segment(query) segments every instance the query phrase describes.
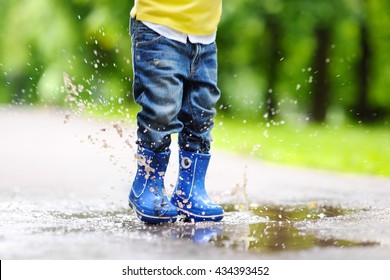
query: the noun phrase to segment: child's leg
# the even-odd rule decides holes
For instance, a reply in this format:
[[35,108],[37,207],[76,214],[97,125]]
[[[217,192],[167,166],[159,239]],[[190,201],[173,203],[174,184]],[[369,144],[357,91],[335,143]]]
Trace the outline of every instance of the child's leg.
[[215,105],[220,96],[220,91],[217,85],[217,64],[216,43],[208,45],[193,44],[193,50],[196,55],[193,59],[192,69],[190,78],[186,82],[184,88],[183,104],[179,116],[179,120],[185,125],[179,135],[179,145],[182,150],[204,153],[209,153],[211,140],[212,142],[211,132],[214,123],[213,120],[216,112]]
[[183,78],[186,74],[185,68],[187,68],[181,47],[186,45],[164,38],[144,25],[139,21],[133,20],[131,29],[132,33],[133,51],[133,69],[134,73],[133,88],[134,100],[141,106],[141,110],[137,116],[137,122],[138,126],[137,135],[138,139],[137,144],[142,147],[157,152],[167,151],[171,142],[171,134],[181,131],[183,126],[177,117],[182,104],[183,86]]
[[215,111],[214,107],[220,96],[220,92],[217,86],[217,72],[216,49],[215,43],[210,45],[193,45],[193,50],[195,54],[191,70],[191,75],[184,87],[183,105],[179,115],[179,120],[183,122],[184,127],[179,136],[180,153],[179,154],[179,171],[178,182],[171,200],[172,203],[177,206],[178,212],[195,221],[220,221],[223,217],[223,210],[221,206],[212,202],[209,197],[206,190],[205,183],[206,174],[210,159],[209,153],[211,140],[211,130],[213,126],[213,118],[215,115]]

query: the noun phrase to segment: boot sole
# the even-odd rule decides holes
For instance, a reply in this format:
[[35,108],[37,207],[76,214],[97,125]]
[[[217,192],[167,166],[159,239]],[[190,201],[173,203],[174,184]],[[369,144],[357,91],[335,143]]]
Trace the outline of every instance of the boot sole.
[[188,219],[192,219],[196,222],[206,221],[210,221],[217,222],[222,220],[225,214],[209,215],[208,216],[195,214],[188,211],[183,210],[179,208],[177,208],[178,213],[183,215],[187,217]]
[[152,224],[166,223],[170,222],[174,222],[177,220],[177,216],[171,216],[167,217],[161,216],[154,216],[148,215],[139,211],[133,203],[129,200],[129,205],[131,209],[132,209],[136,212],[137,218],[138,216],[141,220],[141,221]]

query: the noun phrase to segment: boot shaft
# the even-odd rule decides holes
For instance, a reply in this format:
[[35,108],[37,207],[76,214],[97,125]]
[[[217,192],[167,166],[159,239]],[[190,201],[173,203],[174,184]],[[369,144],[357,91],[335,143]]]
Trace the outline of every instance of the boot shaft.
[[152,151],[145,149],[139,148],[136,156],[138,164],[137,172],[129,196],[129,205],[136,213],[141,220],[146,222],[156,224],[156,223],[173,222],[177,220],[177,212],[176,208],[169,200],[166,194],[164,186],[164,177],[168,164],[170,152],[155,153]]
[[188,151],[180,150],[179,155],[179,173],[178,180],[176,188],[177,195],[184,198],[188,199],[190,195],[194,195],[195,190],[201,197],[205,191],[205,180],[208,167],[210,159],[210,155],[208,154],[193,153]]
[[139,196],[144,192],[146,187],[151,188],[162,195],[165,190],[164,187],[164,178],[167,168],[170,156],[170,151],[158,153],[154,153],[154,152],[143,148],[139,148],[138,152],[135,156],[137,160],[137,172],[133,184],[132,190],[137,198]]
[[154,173],[159,173],[163,172],[165,173],[167,168],[170,156],[170,151],[165,152],[155,153],[153,151],[143,148],[139,147],[138,150],[137,154],[135,156],[137,160],[138,168],[145,171],[145,172]]
[[205,183],[206,174],[211,156],[207,154],[194,153],[186,151],[180,151],[179,158],[180,167],[179,168],[179,176],[177,184],[170,202],[176,206],[179,213],[196,222],[201,221],[220,221],[223,217],[223,208],[219,205],[213,202],[209,197],[206,190]]

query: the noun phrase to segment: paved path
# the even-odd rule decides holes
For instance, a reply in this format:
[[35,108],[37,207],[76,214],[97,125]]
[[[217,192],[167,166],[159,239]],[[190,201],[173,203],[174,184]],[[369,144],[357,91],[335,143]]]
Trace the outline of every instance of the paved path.
[[[136,165],[134,159],[134,132],[129,123],[114,123],[92,119],[88,120],[66,115],[65,111],[49,109],[18,108],[0,107],[0,258],[136,258],[140,259],[167,258],[199,259],[210,258],[262,258],[266,259],[279,258],[291,259],[332,258],[341,259],[368,258],[377,259],[390,258],[390,178],[349,175],[269,164],[250,158],[233,155],[214,150],[207,180],[208,189],[215,199],[223,203],[245,204],[245,193],[249,202],[261,205],[323,205],[362,210],[342,218],[304,224],[305,231],[316,235],[365,242],[377,242],[377,246],[342,248],[329,247],[319,249],[316,245],[312,249],[254,253],[245,249],[237,250],[230,246],[213,246],[188,241],[198,233],[227,234],[231,227],[238,231],[243,229],[240,225],[253,223],[254,217],[244,213],[227,216],[223,224],[203,226],[147,227],[136,220],[127,208],[127,196]],[[175,182],[177,152],[173,148],[172,163],[169,168],[166,181],[170,192]]]

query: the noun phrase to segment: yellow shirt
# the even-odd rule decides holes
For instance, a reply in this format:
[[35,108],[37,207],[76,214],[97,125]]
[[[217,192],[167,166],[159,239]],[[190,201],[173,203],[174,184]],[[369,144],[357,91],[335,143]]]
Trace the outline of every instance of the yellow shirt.
[[216,32],[222,10],[222,0],[135,0],[135,3],[131,13],[132,18],[136,17],[138,20],[150,22],[164,25],[184,33],[198,35],[208,35]]

